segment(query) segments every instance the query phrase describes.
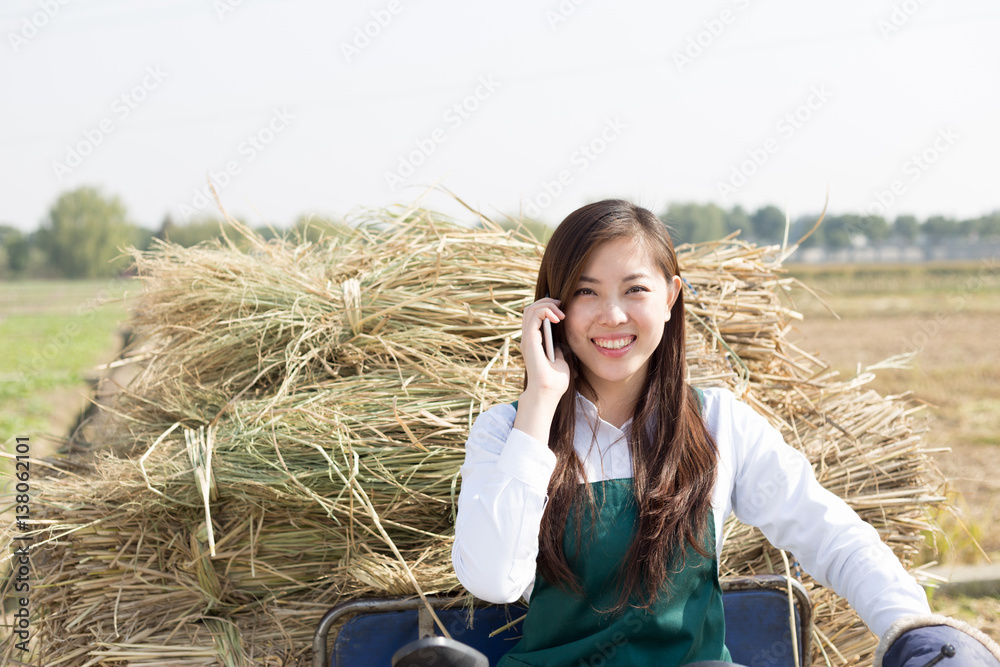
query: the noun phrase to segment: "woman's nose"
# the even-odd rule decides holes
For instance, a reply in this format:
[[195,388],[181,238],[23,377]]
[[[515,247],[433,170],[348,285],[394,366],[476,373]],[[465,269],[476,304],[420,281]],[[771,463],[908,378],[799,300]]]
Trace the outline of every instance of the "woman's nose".
[[618,302],[614,300],[608,300],[603,303],[599,313],[600,323],[604,325],[616,325],[621,324],[627,321],[627,316]]

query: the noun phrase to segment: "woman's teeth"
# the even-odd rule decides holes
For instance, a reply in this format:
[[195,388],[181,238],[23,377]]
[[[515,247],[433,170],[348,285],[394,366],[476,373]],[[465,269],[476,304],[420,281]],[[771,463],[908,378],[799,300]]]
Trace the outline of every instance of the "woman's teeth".
[[632,337],[610,340],[606,340],[594,339],[595,344],[606,349],[620,349],[625,347],[633,341],[636,337]]

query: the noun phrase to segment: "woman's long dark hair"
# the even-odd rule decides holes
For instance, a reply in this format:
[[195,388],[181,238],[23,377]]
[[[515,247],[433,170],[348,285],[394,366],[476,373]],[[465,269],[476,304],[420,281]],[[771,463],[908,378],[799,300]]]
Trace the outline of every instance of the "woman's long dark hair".
[[[633,465],[635,503],[638,511],[636,532],[620,573],[621,595],[612,612],[620,613],[630,606],[648,608],[660,595],[669,574],[684,566],[685,542],[706,558],[715,553],[705,545],[714,543],[714,536],[707,536],[707,517],[716,476],[717,454],[715,445],[705,426],[693,391],[686,381],[684,295],[677,295],[661,341],[650,360],[646,382],[635,409],[629,439]],[[536,286],[536,300],[548,294],[561,300],[563,310],[569,306],[582,270],[596,246],[620,238],[636,239],[669,279],[680,273],[674,249],[664,224],[652,212],[622,200],[604,200],[575,210],[558,226],[545,249]],[[577,388],[587,385],[578,362],[566,343],[561,326],[553,328],[554,338],[561,345],[571,370],[570,386],[557,407],[550,432],[549,446],[557,456],[557,464],[548,488],[549,499],[542,521],[537,564],[544,577],[551,583],[580,593],[580,586],[568,564],[563,546],[566,521],[572,509],[578,518],[589,487],[579,484],[585,477],[583,465],[573,446]]]

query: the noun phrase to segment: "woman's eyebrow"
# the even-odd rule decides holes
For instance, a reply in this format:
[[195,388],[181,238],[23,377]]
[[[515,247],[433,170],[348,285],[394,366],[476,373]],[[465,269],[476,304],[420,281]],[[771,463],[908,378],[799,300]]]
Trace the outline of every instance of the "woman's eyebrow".
[[650,276],[641,272],[637,272],[639,273],[634,273],[627,276],[622,279],[622,282],[630,282],[636,280],[645,279],[649,280]]
[[[621,280],[622,283],[629,282],[640,279],[649,279],[648,274],[643,273],[634,273],[624,277]],[[578,282],[587,283],[600,284],[599,280],[595,278],[583,275],[581,275]]]

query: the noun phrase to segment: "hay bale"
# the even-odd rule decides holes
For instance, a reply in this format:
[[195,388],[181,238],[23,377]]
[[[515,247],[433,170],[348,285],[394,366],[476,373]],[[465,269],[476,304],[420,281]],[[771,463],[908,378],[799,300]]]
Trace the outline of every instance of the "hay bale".
[[[522,370],[517,349],[521,311],[531,300],[541,249],[538,243],[485,222],[484,228],[463,228],[428,210],[372,211],[355,226],[337,228],[319,243],[267,242],[231,218],[242,239],[188,248],[162,243],[153,252],[132,252],[144,287],[130,307],[137,344],[130,351],[143,370],[116,399],[98,441],[86,456],[54,463],[61,470],[35,482],[35,608],[44,612],[32,622],[44,664],[291,664],[307,661],[313,627],[328,606],[347,599],[376,595],[461,593],[449,559],[464,437],[482,409],[520,394]],[[820,480],[872,522],[906,564],[916,555],[938,479],[910,418],[915,407],[901,397],[883,397],[864,388],[870,376],[841,381],[822,363],[786,340],[790,324],[799,317],[782,296],[795,282],[781,275],[774,250],[732,240],[679,249],[689,308],[688,363],[695,386],[729,386],[769,418],[813,463]],[[804,578],[817,606],[816,656],[832,663],[869,659],[875,640],[843,602]],[[784,571],[783,558],[756,531],[731,521],[723,560],[724,574]],[[13,664],[19,656],[8,641],[2,655]]]

